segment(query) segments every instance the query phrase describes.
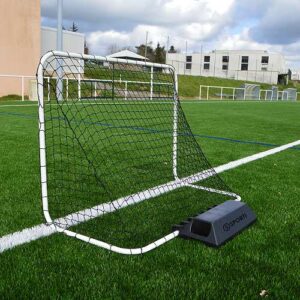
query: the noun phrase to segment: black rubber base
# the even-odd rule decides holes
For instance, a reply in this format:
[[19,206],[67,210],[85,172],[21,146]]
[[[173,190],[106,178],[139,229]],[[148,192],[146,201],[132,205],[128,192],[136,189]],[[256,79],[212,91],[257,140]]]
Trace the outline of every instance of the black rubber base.
[[183,238],[199,240],[213,247],[219,247],[231,239],[256,221],[256,216],[246,203],[231,200],[225,202],[220,205],[215,206],[204,212],[183,222],[178,225],[173,226],[172,230],[179,230],[179,236]]

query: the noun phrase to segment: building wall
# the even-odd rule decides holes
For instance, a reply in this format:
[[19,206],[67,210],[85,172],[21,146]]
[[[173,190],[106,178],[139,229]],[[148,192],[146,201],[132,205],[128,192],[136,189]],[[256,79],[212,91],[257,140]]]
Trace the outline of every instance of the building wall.
[[[25,95],[29,95],[31,89],[34,84],[35,76],[40,57],[48,51],[56,49],[56,36],[57,32],[55,28],[41,27],[40,8],[40,0],[0,0],[0,35],[1,39],[0,52],[0,97],[11,94],[22,95],[22,84]],[[84,34],[63,31],[63,50],[71,52],[84,53]],[[3,75],[11,75],[10,77]]]
[[293,71],[291,77],[291,79],[296,81],[300,81],[300,71],[299,70],[297,71]]
[[[285,64],[285,59],[281,54],[275,53],[269,53],[266,51],[213,51],[209,53],[181,54],[183,53],[168,54],[167,59],[167,63],[173,65],[179,74],[193,75],[196,76],[208,76],[233,79],[247,81],[252,81],[264,83],[277,84],[279,74],[286,74],[287,70]],[[247,70],[241,70],[243,56],[248,56]],[[223,57],[228,55],[229,59],[228,63],[223,63]],[[262,63],[262,57],[268,57],[268,63]],[[210,56],[210,62],[205,62],[205,56]],[[187,56],[191,57],[192,62],[188,62]],[[227,70],[223,70],[223,65],[227,65]],[[209,69],[205,69],[205,65],[209,64]]]
[[[84,42],[85,38],[84,34],[64,30],[63,33],[63,51],[78,53],[83,53],[84,51]],[[41,33],[41,55],[43,55],[48,51],[56,49],[57,28],[43,27],[42,26]]]
[[[27,75],[31,76],[35,74],[40,56],[40,0],[28,0],[24,1],[16,0],[0,0],[0,35],[1,39],[0,52],[0,74],[11,75]],[[4,78],[0,76],[0,96],[11,94],[20,94],[21,86],[21,79]],[[25,90],[28,90],[29,81],[25,79]]]
[[[63,30],[63,51],[77,53],[84,53],[84,47],[85,35],[80,33]],[[52,50],[56,49],[57,29],[48,27],[42,27],[42,39],[41,48],[42,55]],[[76,74],[82,74],[84,71],[84,61],[75,59],[71,60],[65,59],[64,63],[68,66],[63,68],[64,69],[64,73],[68,75],[72,74],[71,77],[76,76]],[[56,62],[54,61],[49,66],[48,70],[53,71],[56,67]]]

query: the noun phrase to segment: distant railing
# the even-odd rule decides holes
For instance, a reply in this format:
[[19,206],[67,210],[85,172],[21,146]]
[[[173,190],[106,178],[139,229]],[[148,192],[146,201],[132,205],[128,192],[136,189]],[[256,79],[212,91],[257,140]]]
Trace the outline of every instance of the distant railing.
[[[83,78],[81,74],[78,74],[77,78],[70,78],[66,77],[62,80],[65,81],[65,88],[64,95],[66,100],[70,99],[69,98],[69,85],[70,81],[77,81],[77,93],[78,99],[82,99],[81,93],[81,89],[82,83],[87,82],[92,82],[94,86],[93,94],[96,98],[97,94],[97,83],[116,83],[124,85],[123,94],[126,101],[128,97],[129,85],[132,84],[136,84],[149,85],[149,93],[151,101],[155,92],[154,85],[168,85],[172,86],[172,83],[160,82],[156,82],[152,80],[148,82],[124,80],[120,76],[120,79],[114,80],[103,80],[97,79]],[[30,92],[30,88],[29,83],[26,88],[26,80],[34,80],[37,78],[34,76],[18,75],[14,75],[0,74],[0,78],[8,78],[12,80],[18,80],[20,84],[14,84],[20,87],[16,89],[14,87],[12,94],[20,95],[21,100],[24,101],[26,96],[28,96]],[[52,77],[44,77],[47,81],[47,98],[49,102],[51,95],[51,91],[50,80],[52,79],[56,80],[58,78]],[[0,82],[0,89],[1,87],[1,80]],[[11,94],[10,92],[6,94]],[[4,90],[4,88],[1,89]]]
[[[97,83],[119,84],[124,85],[124,89],[119,89],[118,92],[123,92],[124,96],[124,100],[128,100],[129,84],[149,85],[149,89],[148,91],[150,96],[150,100],[152,100],[155,93],[154,88],[155,85],[166,85],[173,86],[173,84],[165,82],[145,81],[138,81],[122,80],[121,78],[116,80],[95,79],[89,78],[83,78],[79,73],[77,78],[64,78],[65,84],[65,100],[69,100],[69,91],[70,81],[77,81],[77,96],[80,101],[83,97],[82,96],[82,84],[87,83],[91,83],[93,86],[93,90],[90,96],[97,97],[97,91],[100,89],[97,87]],[[55,80],[58,78],[52,77],[44,77],[47,81],[47,99],[49,102],[51,98],[51,94],[50,79]]]
[[[22,101],[26,100],[25,99],[26,94],[25,91],[25,80],[35,79],[37,77],[33,76],[19,75],[14,75],[0,74],[0,78],[7,78],[19,80],[19,90],[13,93],[20,96]],[[0,83],[0,87],[1,87],[1,81]],[[2,89],[4,89],[5,88],[0,88]]]
[[280,101],[278,100],[287,101],[293,101],[300,100],[300,92],[297,92],[297,99],[289,99],[288,92],[286,91],[278,91],[263,89],[265,90],[259,90],[257,94],[249,92],[246,88],[236,87],[211,86],[204,85],[200,85],[199,92],[199,100],[248,100],[271,101]]

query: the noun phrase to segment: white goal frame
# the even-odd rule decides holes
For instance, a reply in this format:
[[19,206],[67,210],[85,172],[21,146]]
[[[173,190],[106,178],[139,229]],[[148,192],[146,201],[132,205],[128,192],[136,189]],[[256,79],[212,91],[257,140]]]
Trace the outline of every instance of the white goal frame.
[[[234,193],[210,188],[193,184],[210,177],[213,169],[209,169],[193,175],[183,178],[178,178],[177,167],[177,138],[178,116],[178,86],[177,75],[174,67],[169,65],[151,63],[147,62],[119,59],[57,51],[52,51],[45,54],[41,59],[38,70],[37,75],[39,106],[38,114],[39,116],[39,141],[40,155],[41,189],[42,203],[44,216],[47,223],[58,232],[61,232],[67,235],[108,250],[122,254],[132,255],[146,253],[173,239],[179,235],[179,231],[175,231],[148,245],[138,248],[122,248],[75,232],[68,229],[70,227],[108,213],[111,213],[118,209],[157,197],[168,192],[184,187],[188,187],[203,190],[214,193],[230,196],[233,200],[240,201],[240,196]],[[174,73],[174,81],[175,85],[174,96],[173,129],[173,174],[174,180],[158,186],[130,195],[115,200],[111,202],[101,204],[95,207],[89,208],[80,212],[76,212],[58,220],[53,220],[49,211],[47,181],[46,143],[45,128],[45,119],[44,108],[48,101],[45,101],[43,85],[44,83],[44,68],[48,60],[54,56],[59,56],[60,58],[87,59],[110,63],[120,63],[145,66],[153,68],[171,69]],[[62,224],[59,227],[56,223]],[[84,215],[86,211],[88,216]]]

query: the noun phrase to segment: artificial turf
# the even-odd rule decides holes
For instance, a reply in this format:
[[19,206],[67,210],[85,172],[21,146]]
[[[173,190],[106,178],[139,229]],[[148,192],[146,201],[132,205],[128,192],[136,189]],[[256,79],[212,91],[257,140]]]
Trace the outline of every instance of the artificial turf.
[[[176,239],[145,255],[133,257],[117,255],[59,234],[30,243],[0,254],[0,298],[66,298],[163,299],[167,298],[184,299],[250,299],[258,298],[261,291],[266,289],[270,299],[298,299],[299,294],[300,262],[299,257],[300,235],[299,219],[300,215],[299,188],[300,173],[299,169],[300,157],[300,149],[291,149],[224,173],[222,177],[256,212],[258,221],[255,225],[219,249],[212,249],[198,242]],[[217,102],[197,103],[183,102],[182,105],[193,132],[212,164],[216,166],[270,148],[260,143],[279,145],[299,139],[300,120],[299,119],[300,107],[299,103]],[[0,104],[0,189],[1,199],[0,222],[0,236],[43,222],[40,199],[37,119],[37,106],[5,106]],[[230,137],[231,141],[219,139]]]

